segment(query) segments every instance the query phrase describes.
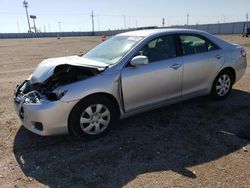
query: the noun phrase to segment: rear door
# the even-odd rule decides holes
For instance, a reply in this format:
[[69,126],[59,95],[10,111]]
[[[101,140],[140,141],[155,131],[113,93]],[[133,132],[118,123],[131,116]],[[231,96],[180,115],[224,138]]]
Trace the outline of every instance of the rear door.
[[129,64],[123,69],[121,74],[122,78],[122,88],[124,103],[125,108],[126,112],[157,103],[169,99],[181,96],[182,74],[182,70],[181,57],[177,57],[175,41],[176,36],[172,35],[158,37],[147,44],[139,51],[137,55],[142,55],[147,56],[149,60],[149,64],[145,65],[141,65],[134,67],[130,66]]
[[182,47],[183,59],[183,82],[182,95],[186,95],[191,94],[197,92],[206,92],[209,88],[213,80],[215,75],[224,62],[223,51],[216,45],[207,39],[202,36],[186,34],[181,34],[183,35],[179,35]]

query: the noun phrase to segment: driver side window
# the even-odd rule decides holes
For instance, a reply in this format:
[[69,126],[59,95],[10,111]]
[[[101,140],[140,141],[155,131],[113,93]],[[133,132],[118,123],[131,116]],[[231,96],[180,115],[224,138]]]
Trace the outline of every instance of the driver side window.
[[162,36],[155,39],[151,41],[142,48],[137,55],[141,55],[149,57],[148,58],[150,63],[163,60],[168,59],[175,57],[176,57],[176,53],[175,40],[174,36],[169,35],[167,36]]

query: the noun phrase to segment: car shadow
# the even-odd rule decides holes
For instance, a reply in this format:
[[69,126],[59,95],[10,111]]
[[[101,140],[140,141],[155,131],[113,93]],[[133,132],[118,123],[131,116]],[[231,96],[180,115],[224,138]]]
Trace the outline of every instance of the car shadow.
[[21,127],[16,134],[14,142],[14,154],[17,161],[25,175],[33,178],[43,184],[50,187],[68,187],[72,186],[79,187],[122,187],[134,179],[139,175],[146,173],[165,171],[170,170],[187,177],[195,179],[200,175],[193,172],[188,168],[196,165],[200,165],[217,159],[236,151],[249,144],[250,136],[250,116],[250,93],[238,90],[233,90],[231,95],[228,99],[221,101],[214,101],[204,97],[198,98],[138,115],[119,121],[115,127],[109,134],[102,138],[91,141],[78,141],[73,139],[69,136],[45,137],[41,137],[29,132],[25,128]]

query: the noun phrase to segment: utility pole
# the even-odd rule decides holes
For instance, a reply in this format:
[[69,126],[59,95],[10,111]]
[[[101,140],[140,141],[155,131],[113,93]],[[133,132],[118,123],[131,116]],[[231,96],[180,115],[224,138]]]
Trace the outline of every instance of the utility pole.
[[92,22],[92,33],[94,36],[94,16],[93,9],[91,14]]
[[48,23],[48,28],[49,32],[51,32],[50,27],[50,23]]
[[187,17],[187,26],[189,26],[189,16],[190,16],[188,12]]
[[165,25],[165,18],[163,18],[162,21],[162,27],[166,26]]
[[127,16],[123,15],[124,21],[124,29],[126,29],[126,17]]
[[43,25],[44,29],[44,33],[46,33],[46,27],[47,26]]
[[222,18],[223,16],[223,23],[226,23],[226,17],[223,13]]
[[130,29],[131,17],[129,15],[128,27]]
[[25,0],[23,1],[23,5],[26,11],[26,13],[28,24],[29,29],[28,32],[29,34],[31,32],[31,28],[29,18],[28,9],[27,11],[28,7],[28,2]]
[[61,27],[61,21],[58,22],[59,26],[59,32],[61,33],[62,32]]
[[248,13],[246,13],[246,28],[248,28]]

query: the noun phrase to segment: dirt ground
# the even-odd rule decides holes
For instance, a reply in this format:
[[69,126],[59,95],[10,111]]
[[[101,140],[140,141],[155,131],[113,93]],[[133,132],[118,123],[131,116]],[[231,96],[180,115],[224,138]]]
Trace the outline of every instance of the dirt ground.
[[[114,129],[106,136],[97,140],[85,142],[73,140],[70,136],[41,137],[31,133],[21,126],[12,106],[12,92],[17,84],[28,77],[42,60],[46,58],[70,55],[85,51],[99,43],[102,39],[91,37],[83,37],[79,38],[63,38],[59,40],[53,38],[8,40],[0,40],[0,187],[124,187],[250,187],[250,140],[239,137],[250,132],[250,65],[245,75],[233,88],[231,96],[223,101],[216,102],[206,97],[202,97],[141,114],[118,122]],[[250,38],[242,38],[238,36],[219,36],[225,39],[243,45],[248,53],[248,62],[250,62]]]

